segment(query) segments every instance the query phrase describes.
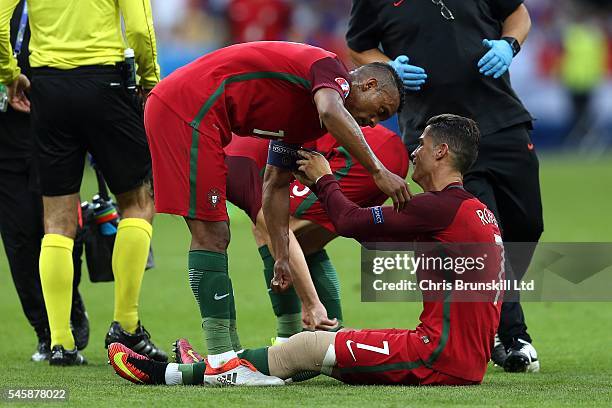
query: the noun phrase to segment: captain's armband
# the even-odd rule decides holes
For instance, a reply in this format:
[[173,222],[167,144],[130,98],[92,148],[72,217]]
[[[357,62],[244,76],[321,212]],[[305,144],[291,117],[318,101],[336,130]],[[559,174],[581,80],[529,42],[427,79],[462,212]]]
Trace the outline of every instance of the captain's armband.
[[297,162],[300,158],[298,151],[300,148],[300,144],[290,144],[277,141],[270,141],[268,151],[267,164],[283,169],[292,171],[296,171],[298,167]]

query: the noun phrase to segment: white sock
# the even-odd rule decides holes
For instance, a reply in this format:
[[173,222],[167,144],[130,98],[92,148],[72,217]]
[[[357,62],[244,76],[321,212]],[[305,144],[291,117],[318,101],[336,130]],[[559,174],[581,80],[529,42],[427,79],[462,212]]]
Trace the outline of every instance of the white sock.
[[328,376],[331,376],[333,369],[337,363],[335,349],[334,344],[330,344],[326,353],[323,360],[321,368],[321,373]]
[[182,373],[179,371],[177,363],[169,363],[166,368],[165,373],[165,383],[168,385],[182,385],[183,383]]
[[234,358],[238,358],[237,354],[234,350],[230,350],[230,351],[219,354],[212,354],[207,356],[208,364],[213,368],[218,368],[222,366],[226,363]]

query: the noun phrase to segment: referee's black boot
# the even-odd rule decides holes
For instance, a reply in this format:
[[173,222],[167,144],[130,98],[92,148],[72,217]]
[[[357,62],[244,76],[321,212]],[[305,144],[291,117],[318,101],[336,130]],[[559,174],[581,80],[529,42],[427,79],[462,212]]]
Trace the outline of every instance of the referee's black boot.
[[134,334],[129,333],[122,328],[119,322],[113,321],[106,335],[105,342],[105,348],[108,348],[109,345],[116,342],[124,345],[139,354],[144,355],[154,360],[161,362],[167,362],[168,358],[166,353],[160,349],[156,347],[154,343],[150,340],[150,335],[146,329],[138,322],[138,326]]
[[88,364],[84,356],[78,352],[76,348],[72,350],[65,350],[63,346],[57,345],[52,348],[51,353],[49,360],[49,364],[53,366],[66,366],[83,365]]

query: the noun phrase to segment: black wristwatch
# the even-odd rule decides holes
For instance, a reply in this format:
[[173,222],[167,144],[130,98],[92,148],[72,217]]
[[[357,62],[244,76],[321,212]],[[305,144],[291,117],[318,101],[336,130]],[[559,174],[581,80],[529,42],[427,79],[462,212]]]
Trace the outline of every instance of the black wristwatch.
[[512,49],[513,53],[513,57],[517,55],[520,51],[521,50],[521,46],[519,42],[516,38],[510,37],[502,37],[501,39],[507,42],[508,42]]

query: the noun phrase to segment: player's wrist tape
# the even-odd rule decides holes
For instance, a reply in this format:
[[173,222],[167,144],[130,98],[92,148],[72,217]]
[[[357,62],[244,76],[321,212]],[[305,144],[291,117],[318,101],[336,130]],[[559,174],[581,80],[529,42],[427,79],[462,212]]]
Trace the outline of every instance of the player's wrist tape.
[[268,151],[267,164],[283,169],[294,171],[298,168],[297,162],[300,158],[298,151],[300,148],[300,144],[289,144],[277,141],[270,141]]

